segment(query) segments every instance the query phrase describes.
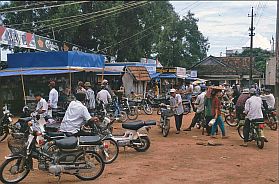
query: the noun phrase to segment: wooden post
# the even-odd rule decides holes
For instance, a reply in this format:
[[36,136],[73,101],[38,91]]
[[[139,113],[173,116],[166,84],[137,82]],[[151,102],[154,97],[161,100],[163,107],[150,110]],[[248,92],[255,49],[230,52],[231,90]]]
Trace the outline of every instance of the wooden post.
[[72,92],[72,83],[71,85],[72,81],[71,71],[69,69],[69,85],[70,91],[69,96],[71,96]]
[[27,104],[26,97],[25,88],[23,76],[22,71],[22,67],[21,70],[21,78],[22,86],[24,98],[25,107]]

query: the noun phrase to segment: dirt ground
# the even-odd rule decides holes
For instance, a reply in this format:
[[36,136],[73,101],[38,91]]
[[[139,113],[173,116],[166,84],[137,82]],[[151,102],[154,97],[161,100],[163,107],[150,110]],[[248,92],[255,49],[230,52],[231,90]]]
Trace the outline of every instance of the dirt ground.
[[[118,159],[112,164],[106,165],[105,170],[101,177],[92,182],[83,182],[73,176],[67,175],[62,175],[60,183],[94,183],[99,184],[114,183],[125,184],[130,183],[163,184],[193,183],[198,184],[205,184],[209,183],[220,184],[232,184],[236,183],[241,184],[259,184],[278,183],[278,131],[273,131],[265,127],[265,134],[269,141],[262,150],[258,149],[255,142],[251,142],[247,148],[239,146],[242,142],[235,128],[226,126],[226,129],[229,139],[221,139],[219,136],[215,142],[224,144],[220,146],[211,146],[197,145],[196,143],[202,142],[206,143],[211,138],[201,134],[201,130],[194,129],[190,132],[181,132],[181,134],[175,134],[174,118],[171,118],[171,131],[167,138],[163,137],[158,126],[153,126],[149,133],[151,144],[150,148],[147,152],[139,153],[132,149],[121,149]],[[22,183],[38,183],[42,184],[49,183],[57,183],[57,178],[36,169],[29,174]],[[5,140],[0,146],[0,162],[4,161],[4,156],[8,154],[7,142]],[[183,117],[183,128],[188,127],[194,114],[190,114]],[[159,120],[159,115],[140,115],[138,119],[147,120],[152,119]]]

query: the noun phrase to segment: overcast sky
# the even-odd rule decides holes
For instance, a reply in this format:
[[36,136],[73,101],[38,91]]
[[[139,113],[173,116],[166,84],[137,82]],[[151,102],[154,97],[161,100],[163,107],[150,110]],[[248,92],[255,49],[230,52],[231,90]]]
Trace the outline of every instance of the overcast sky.
[[210,47],[208,55],[220,56],[221,51],[225,57],[226,46],[229,49],[239,49],[243,46],[250,46],[249,32],[248,30],[252,19],[248,17],[248,13],[251,14],[251,8],[253,5],[256,16],[254,20],[255,24],[255,32],[256,36],[254,37],[255,43],[255,47],[261,47],[264,49],[271,49],[270,39],[273,35],[275,40],[276,26],[276,1],[169,1],[174,7],[176,12],[181,16],[185,15],[189,9],[192,11],[199,20],[198,25],[201,32],[209,39]]

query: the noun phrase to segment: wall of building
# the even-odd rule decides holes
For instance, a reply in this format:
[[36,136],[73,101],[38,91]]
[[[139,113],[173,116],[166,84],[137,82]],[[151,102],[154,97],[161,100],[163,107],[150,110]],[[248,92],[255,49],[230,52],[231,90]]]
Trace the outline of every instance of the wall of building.
[[266,63],[266,75],[265,84],[268,85],[275,85],[276,71],[276,58],[274,57],[272,58],[270,58]]

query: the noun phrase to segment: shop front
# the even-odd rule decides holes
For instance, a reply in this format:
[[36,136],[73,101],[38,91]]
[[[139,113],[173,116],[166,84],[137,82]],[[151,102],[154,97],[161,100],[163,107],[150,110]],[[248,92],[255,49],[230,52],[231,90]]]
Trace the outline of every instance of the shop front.
[[1,83],[0,90],[2,91],[1,96],[5,103],[9,105],[10,110],[14,112],[20,112],[23,106],[27,103],[31,106],[34,106],[34,94],[39,92],[47,101],[49,90],[48,84],[50,80],[56,81],[56,88],[59,93],[59,103],[63,103],[64,100],[71,96],[73,91],[75,91],[78,81],[90,81],[92,85],[97,83],[96,71],[102,70],[104,63],[103,56],[99,55],[76,52],[70,51],[72,52],[46,52],[22,53],[12,54],[8,55],[8,68],[0,71],[0,79]]

